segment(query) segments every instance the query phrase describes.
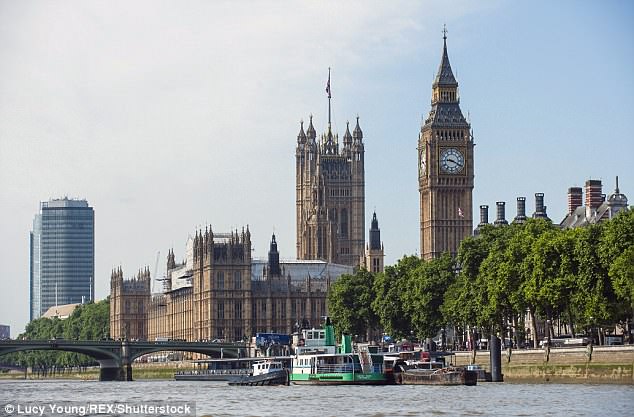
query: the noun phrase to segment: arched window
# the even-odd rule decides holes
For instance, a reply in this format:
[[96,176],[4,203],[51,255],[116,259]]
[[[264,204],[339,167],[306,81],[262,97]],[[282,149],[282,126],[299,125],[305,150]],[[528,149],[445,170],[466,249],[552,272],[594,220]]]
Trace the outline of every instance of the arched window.
[[343,238],[348,236],[348,215],[347,208],[346,210],[345,208],[341,210],[340,227],[340,234]]

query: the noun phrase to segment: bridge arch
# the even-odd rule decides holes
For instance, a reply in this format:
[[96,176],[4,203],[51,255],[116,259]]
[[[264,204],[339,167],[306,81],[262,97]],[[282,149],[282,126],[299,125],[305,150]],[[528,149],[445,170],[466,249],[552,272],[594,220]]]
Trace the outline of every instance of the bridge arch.
[[4,348],[0,348],[0,356],[11,353],[26,351],[36,351],[40,350],[57,351],[64,351],[84,354],[93,358],[98,361],[107,359],[118,360],[121,358],[116,354],[107,350],[97,348],[95,349],[90,349],[75,347],[52,347],[42,345],[44,346],[18,346],[6,349]]
[[26,351],[64,351],[84,354],[93,358],[100,364],[100,380],[120,380],[124,378],[122,366],[123,362],[121,355],[121,347],[120,343],[112,342],[104,344],[106,342],[85,342],[49,340],[51,341],[4,341],[0,343],[0,356],[11,353]]
[[122,341],[86,341],[52,340],[28,341],[10,340],[8,341],[0,341],[0,356],[8,353],[38,350],[65,351],[85,354],[95,359],[100,365],[100,380],[132,380],[132,362],[137,358],[143,355],[163,351],[178,351],[198,353],[218,357],[231,357],[236,358],[241,357],[246,348],[244,343],[215,343],[170,341],[166,342]]
[[198,353],[218,358],[223,357],[237,358],[241,357],[239,352],[239,348],[232,348],[216,347],[212,348],[180,347],[156,346],[155,347],[138,349],[131,349],[130,356],[130,360],[131,362],[143,355],[160,352],[183,352]]
[[157,342],[148,342],[142,341],[128,342],[124,342],[124,350],[122,356],[129,358],[130,362],[143,355],[158,352],[172,351],[198,353],[218,358],[219,357],[239,358],[246,355],[246,345],[243,343],[223,343],[201,342],[193,342],[175,341]]

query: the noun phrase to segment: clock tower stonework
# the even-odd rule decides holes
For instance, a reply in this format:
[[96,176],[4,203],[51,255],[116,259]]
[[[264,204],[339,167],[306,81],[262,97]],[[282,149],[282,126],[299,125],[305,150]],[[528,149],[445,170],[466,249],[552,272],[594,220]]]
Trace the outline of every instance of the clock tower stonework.
[[446,252],[456,255],[461,241],[472,233],[472,192],[474,184],[474,160],[473,153],[474,145],[470,125],[463,115],[459,105],[458,83],[452,72],[447,52],[446,31],[444,31],[444,41],[442,59],[432,87],[431,109],[421,128],[418,143],[418,155],[420,206],[420,252],[423,259],[435,258]]

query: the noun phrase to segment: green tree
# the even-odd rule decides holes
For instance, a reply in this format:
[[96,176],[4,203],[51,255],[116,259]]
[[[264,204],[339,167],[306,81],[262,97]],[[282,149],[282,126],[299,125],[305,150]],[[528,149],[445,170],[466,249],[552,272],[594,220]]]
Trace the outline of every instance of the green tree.
[[[574,256],[577,263],[575,286],[571,302],[572,307],[569,314],[571,323],[575,322],[581,327],[587,327],[597,323],[613,323],[616,319],[620,310],[613,287],[607,272],[599,257],[599,245],[605,227],[598,225],[592,225],[585,227],[566,231],[572,235],[575,243]],[[571,316],[575,313],[576,317]]]
[[622,210],[613,218],[603,224],[604,229],[599,244],[599,258],[608,271],[614,261],[629,248],[634,245],[634,210]]
[[479,290],[477,297],[479,307],[477,323],[482,327],[486,328],[493,332],[498,331],[503,331],[507,322],[512,321],[517,312],[516,308],[519,303],[518,299],[519,283],[517,271],[514,267],[513,247],[511,246],[512,238],[521,226],[511,225],[512,226],[497,227],[495,232],[488,235],[489,239],[487,256],[482,262],[476,280],[476,286]]
[[387,266],[384,272],[379,274],[375,277],[374,286],[375,298],[372,303],[372,307],[379,319],[380,325],[386,333],[395,338],[401,338],[409,335],[411,328],[411,318],[405,308],[404,295],[408,290],[408,280],[409,272],[423,261],[417,256],[406,256],[401,259],[393,266]]
[[374,291],[374,275],[363,268],[352,275],[343,275],[332,285],[328,295],[328,305],[329,311],[336,328],[340,331],[352,334],[367,336],[369,332],[377,327],[378,323],[378,318],[372,308],[372,302],[376,297]]
[[443,302],[446,291],[454,280],[455,274],[455,265],[451,256],[447,252],[439,258],[417,263],[414,268],[410,269],[407,274],[407,286],[402,298],[407,316],[410,317],[412,329],[419,339],[433,337],[445,324],[440,308]]
[[521,295],[526,306],[531,319],[531,335],[533,342],[533,347],[537,347],[539,343],[536,324],[537,316],[545,314],[545,308],[543,304],[540,278],[544,275],[535,272],[539,260],[535,249],[537,246],[536,241],[544,234],[554,230],[554,227],[550,221],[543,219],[529,219],[519,230],[514,245],[514,258],[516,259],[515,268],[518,268],[518,275],[520,286]]
[[631,320],[634,320],[634,278],[632,270],[634,269],[633,255],[634,249],[634,210],[622,210],[615,217],[605,224],[599,244],[598,252],[598,256],[604,268],[607,270],[613,290],[621,305],[624,317],[628,323],[628,328]]

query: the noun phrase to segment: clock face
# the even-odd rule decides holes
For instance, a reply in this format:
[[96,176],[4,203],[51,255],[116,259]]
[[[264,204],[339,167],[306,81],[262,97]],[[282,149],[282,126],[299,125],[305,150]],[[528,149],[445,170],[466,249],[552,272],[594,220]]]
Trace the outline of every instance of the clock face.
[[420,152],[420,161],[419,172],[419,176],[424,176],[426,173],[426,149],[424,145]]
[[461,172],[464,167],[464,157],[461,152],[456,149],[452,148],[448,148],[441,151],[440,162],[440,166],[443,171],[450,174],[455,174]]

